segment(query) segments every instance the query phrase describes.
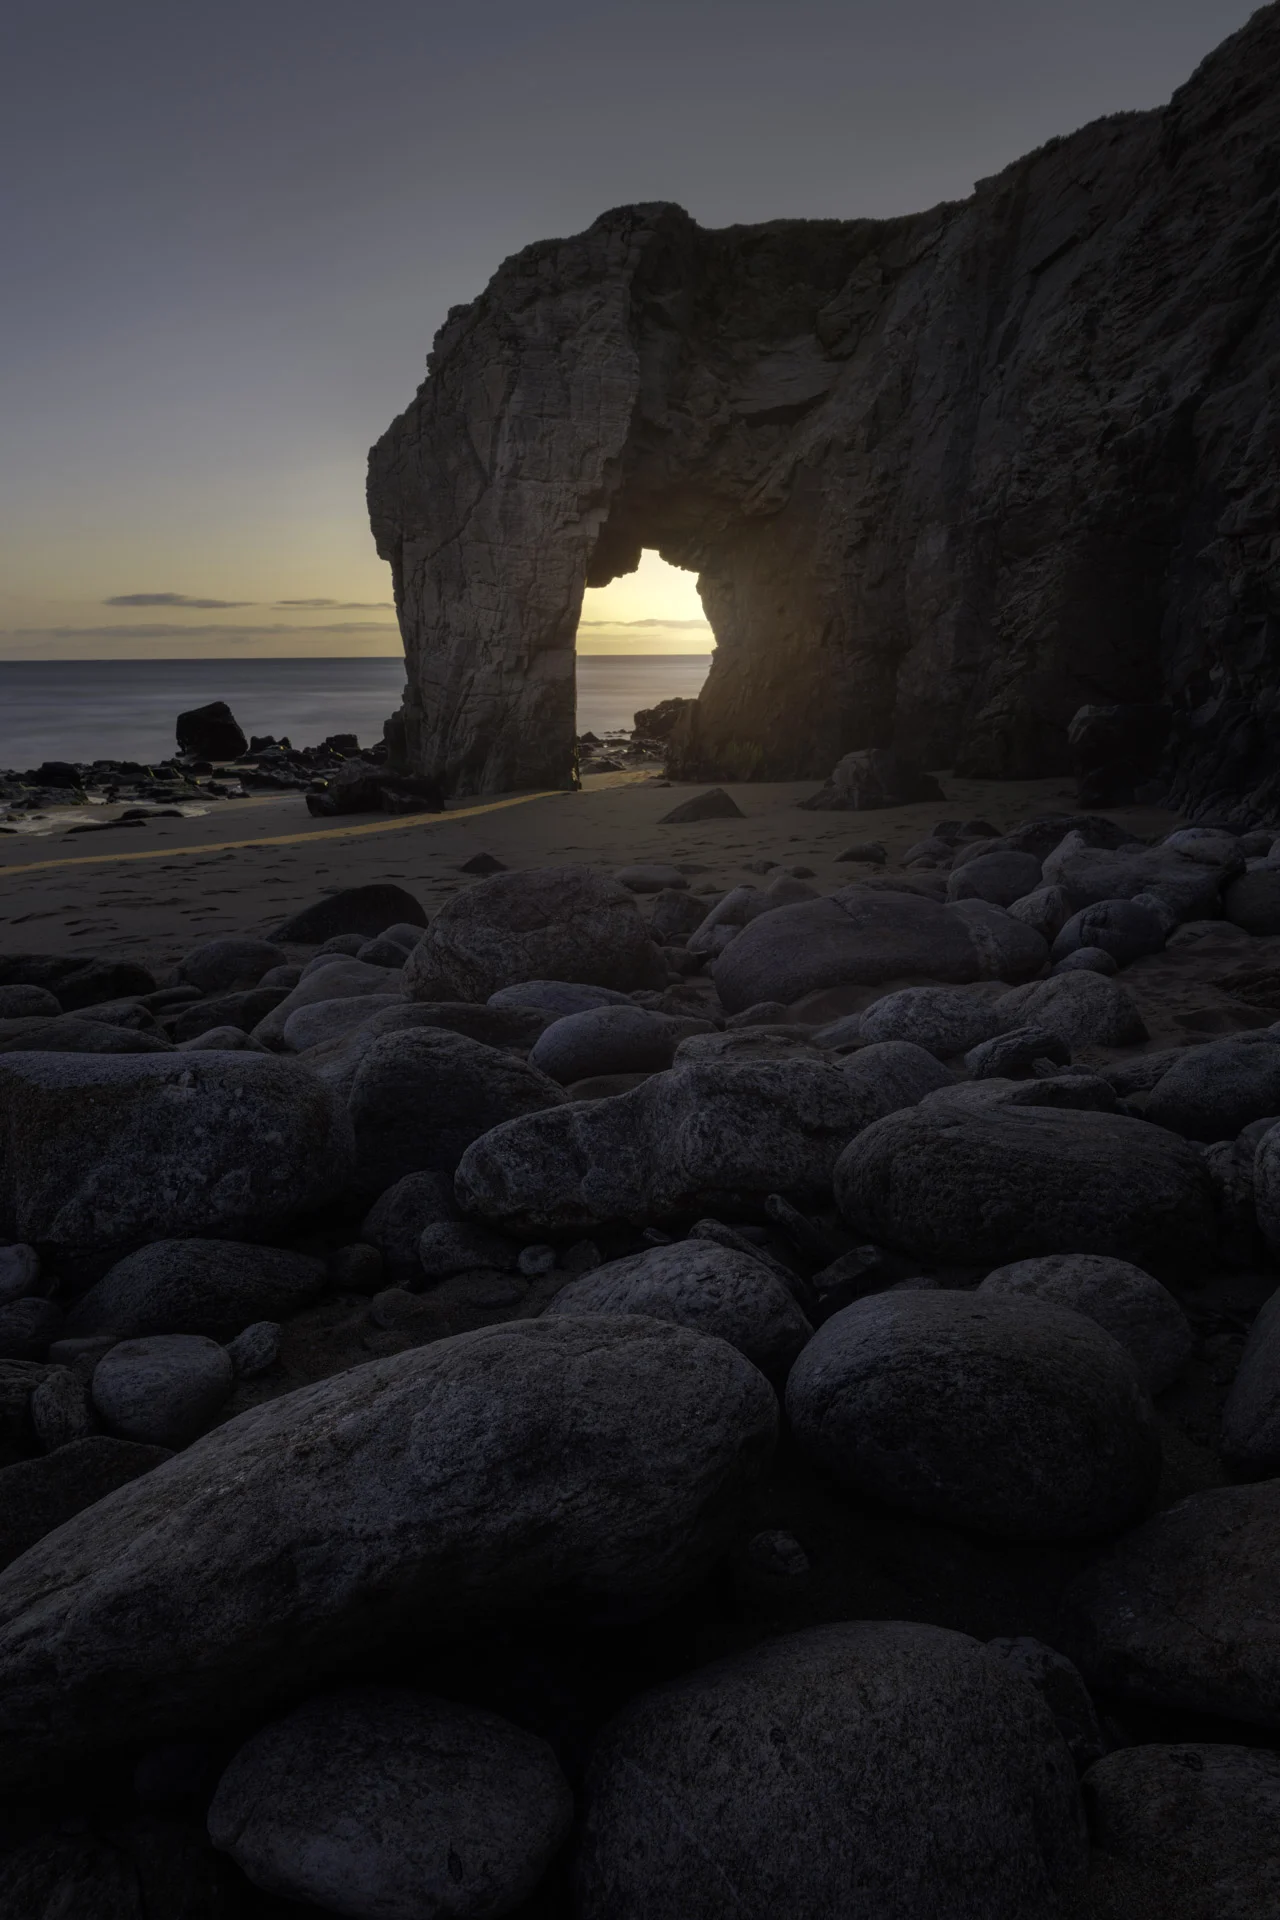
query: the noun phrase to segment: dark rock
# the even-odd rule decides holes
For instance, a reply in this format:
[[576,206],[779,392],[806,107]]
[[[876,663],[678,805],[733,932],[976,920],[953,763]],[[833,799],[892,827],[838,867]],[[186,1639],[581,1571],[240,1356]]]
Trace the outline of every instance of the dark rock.
[[1101,1326],[1128,1354],[1147,1392],[1155,1394],[1170,1386],[1184,1370],[1195,1346],[1191,1326],[1174,1296],[1154,1278],[1129,1262],[1086,1254],[1059,1254],[1021,1261],[995,1269],[978,1287],[978,1295],[1023,1296],[1081,1313]]
[[485,852],[479,852],[458,866],[457,871],[478,876],[487,876],[495,873],[507,871],[506,863]]
[[316,1699],[256,1733],[235,1755],[218,1783],[208,1815],[210,1837],[258,1887],[335,1912],[411,1920],[428,1913],[477,1916],[510,1912],[534,1891],[572,1823],[573,1796],[548,1743],[483,1709],[391,1687],[362,1687]]
[[1066,1067],[1071,1064],[1071,1049],[1059,1035],[1040,1027],[1024,1026],[999,1034],[972,1047],[964,1056],[964,1066],[974,1080],[1017,1076],[1030,1071],[1038,1060]]
[[683,890],[689,888],[689,880],[679,869],[668,864],[650,863],[629,866],[619,869],[614,876],[619,883],[635,894],[647,895],[659,893],[666,889]]
[[389,968],[399,968],[403,966],[411,949],[384,935],[361,944],[355,957],[367,964],[377,965]]
[[1078,799],[1082,806],[1124,806],[1135,801],[1135,789],[1150,781],[1158,771],[1161,755],[1169,736],[1173,714],[1168,706],[1158,702],[1081,706],[1072,717],[1067,730],[1067,741],[1077,782]]
[[1010,915],[1040,934],[1050,946],[1072,914],[1071,902],[1062,887],[1041,887],[1013,902],[1008,909]]
[[[377,1292],[385,1283],[385,1260],[380,1248],[362,1240],[336,1249],[330,1254],[327,1265],[328,1276],[333,1287],[339,1290],[370,1294]],[[394,1193],[406,1183],[402,1182],[389,1191]],[[408,1176],[412,1180],[419,1176]]]
[[745,818],[741,810],[729,795],[721,788],[715,788],[678,805],[660,818],[657,824],[680,824],[720,818]]
[[562,1085],[599,1074],[662,1071],[671,1065],[678,1043],[686,1033],[711,1029],[711,1022],[680,1022],[634,1005],[601,1007],[565,1016],[544,1030],[531,1051],[529,1063]]
[[1061,1540],[1115,1532],[1154,1492],[1162,1460],[1152,1409],[1127,1356],[1112,1338],[1080,1315],[1037,1300],[947,1291],[893,1291],[864,1298],[826,1320],[793,1367],[787,1387],[787,1413],[800,1447],[815,1464],[852,1489],[924,1517],[1013,1540]]
[[1165,944],[1165,933],[1160,917],[1150,909],[1132,900],[1107,900],[1083,909],[1067,920],[1052,943],[1051,958],[1058,962],[1084,948],[1100,948],[1110,955],[1121,968],[1144,956],[1161,951]]
[[51,1301],[29,1296],[0,1305],[0,1360],[40,1360],[45,1354],[50,1344],[62,1331],[63,1316],[60,1309]]
[[492,1048],[445,1030],[423,1029],[382,1035],[368,1048],[355,1073],[347,1103],[355,1141],[354,1185],[370,1200],[413,1172],[452,1172],[471,1143],[505,1122],[561,1106],[566,1096],[553,1080],[510,1052]]
[[1269,867],[1242,874],[1232,880],[1223,892],[1223,911],[1230,922],[1255,936],[1272,936],[1280,933],[1280,867]]
[[1274,1841],[1280,1817],[1280,1755],[1249,1746],[1197,1743],[1130,1746],[1099,1759],[1082,1782],[1094,1848],[1089,1887],[1089,1913],[1093,1920],[1259,1920],[1280,1910],[1280,1857]]
[[952,871],[947,882],[947,900],[980,899],[1005,909],[1036,889],[1041,881],[1040,864],[1033,856],[1012,851],[992,852],[967,860]]
[[85,1385],[78,1373],[63,1365],[50,1365],[32,1393],[29,1409],[32,1428],[39,1446],[47,1453],[90,1435],[95,1429]]
[[567,981],[534,979],[500,989],[488,997],[488,1006],[504,1010],[520,1008],[536,1009],[556,1018],[607,1005],[636,1005],[630,994],[603,986]]
[[77,1011],[115,998],[153,993],[157,987],[156,979],[146,968],[134,962],[45,955],[9,955],[0,957],[0,985],[34,985],[45,987],[55,995],[64,1011]]
[[834,1187],[841,1214],[861,1237],[945,1265],[994,1265],[1047,1254],[1083,1251],[1127,1260],[1157,1275],[1184,1273],[1210,1258],[1216,1232],[1212,1184],[1198,1153],[1179,1137],[1141,1121],[1117,1115],[1008,1105],[968,1112],[932,1105],[890,1115],[864,1130],[844,1151],[835,1169]]
[[50,1290],[48,1286],[41,1283],[39,1254],[31,1247],[20,1243],[0,1246],[0,1304],[6,1304],[29,1295],[43,1295]]
[[1139,1044],[1149,1037],[1137,1003],[1122,985],[1090,971],[1074,971],[1015,987],[996,1001],[994,1006],[1008,1026],[1035,1025],[1055,1033],[1074,1051],[1096,1046],[1120,1047]]
[[281,1318],[312,1302],[325,1287],[323,1262],[280,1248],[195,1238],[159,1241],[123,1258],[75,1304],[66,1322],[68,1336],[108,1330],[125,1338],[166,1333],[201,1334],[228,1339],[254,1320]]
[[1185,1049],[1160,1078],[1146,1101],[1145,1117],[1154,1124],[1170,1128],[1188,1138],[1208,1142],[1233,1139],[1245,1126],[1280,1110],[1280,1033],[1262,1032]]
[[444,809],[444,795],[439,782],[430,776],[389,772],[386,767],[361,760],[353,760],[326,778],[322,791],[307,791],[305,798],[308,812],[314,816],[329,817],[379,811],[391,814],[439,813]]
[[1083,946],[1072,951],[1053,964],[1052,971],[1054,976],[1066,973],[1086,972],[1111,977],[1119,970],[1118,963],[1110,952],[1096,946]]
[[0,1469],[0,1567],[6,1566],[44,1536],[102,1498],[172,1457],[168,1449],[101,1435],[74,1440],[39,1459],[21,1461]]
[[421,1282],[420,1240],[425,1228],[441,1223],[460,1220],[452,1176],[434,1172],[418,1172],[403,1177],[378,1197],[361,1225],[361,1239],[381,1253],[389,1281],[400,1285]]
[[42,987],[26,985],[0,986],[0,1021],[38,1017],[55,1018],[62,1013],[61,1004],[53,993]]
[[942,1060],[961,1054],[1000,1031],[1005,1021],[994,1009],[995,996],[988,993],[966,993],[947,987],[919,987],[903,989],[873,1002],[860,1017],[859,1037],[870,1042],[902,1041],[921,1046]]
[[413,999],[483,1001],[502,988],[532,980],[581,981],[623,992],[666,985],[667,969],[639,913],[634,896],[612,880],[586,866],[565,866],[496,875],[454,895],[442,908],[405,966],[405,989]]
[[883,866],[887,858],[887,850],[881,841],[861,841],[853,843],[836,857],[837,863],[856,862]]
[[648,920],[650,937],[662,947],[684,942],[705,919],[709,903],[706,897],[672,889],[664,889],[655,896]]
[[1226,1717],[1274,1729],[1280,1726],[1280,1481],[1270,1480],[1249,1486],[1219,1487],[1189,1496],[1124,1536],[1102,1561],[1079,1577],[1066,1596],[1080,1627],[1079,1661],[1091,1685],[1139,1702]]
[[415,1639],[551,1606],[560,1618],[611,1610],[638,1618],[669,1606],[704,1578],[741,1526],[744,1500],[772,1453],[777,1403],[762,1375],[725,1342],[631,1315],[515,1321],[362,1365],[245,1412],[145,1479],[81,1515],[0,1577],[0,1778],[12,1782],[85,1752],[263,1714],[304,1682],[311,1687],[396,1631]]
[[[352,958],[335,955],[322,966],[307,969],[296,987],[275,1002],[254,1026],[254,1037],[273,1047],[281,1047],[289,1020],[298,1010],[341,1001],[362,1001],[380,995],[379,1007],[390,1004],[390,1000],[402,993],[404,976],[400,970],[374,966]],[[323,1017],[319,1029],[309,1029],[311,1042],[322,1038]],[[371,1005],[368,1012],[379,1010]]]
[[778,909],[751,922],[716,961],[712,973],[722,1003],[732,1013],[766,998],[792,1004],[815,990],[843,984],[866,985],[914,980],[961,984],[987,978],[1015,980],[1035,977],[1046,963],[1047,948],[1039,936],[998,909],[974,900],[949,907],[910,893],[878,892],[857,884],[825,899]]
[[1270,1295],[1251,1327],[1222,1415],[1221,1452],[1224,1460],[1240,1478],[1255,1480],[1280,1475],[1280,1292]]
[[199,708],[179,713],[176,724],[176,740],[179,751],[211,760],[236,760],[248,750],[248,740],[224,701],[216,701]]
[[380,882],[337,891],[294,914],[274,930],[273,940],[302,944],[318,944],[335,934],[354,933],[372,939],[394,923],[426,927],[427,917],[419,901],[404,889],[391,883]]
[[654,707],[636,711],[633,716],[633,727],[635,733],[645,739],[660,741],[668,738],[686,708],[693,706],[695,702],[682,698],[669,698],[657,703]]
[[278,986],[258,986],[221,995],[217,998],[184,1008],[167,1024],[170,1037],[179,1044],[222,1027],[231,1027],[246,1034],[256,1027],[288,997],[288,990]]
[[981,1914],[984,1920],[1023,1920],[1055,1912],[1083,1882],[1086,1858],[1084,1827],[1071,1757],[1039,1692],[966,1635],[912,1622],[852,1622],[786,1635],[637,1697],[604,1729],[590,1760],[585,1783],[586,1814],[575,1873],[581,1920],[773,1920],[784,1914],[816,1920]]
[[819,792],[797,803],[803,809],[818,811],[841,810],[875,810],[923,801],[944,799],[943,792],[934,778],[895,752],[883,749],[865,749],[846,754],[838,762]]
[[298,1064],[251,1054],[168,1052],[159,1056],[9,1055],[0,1060],[0,1161],[5,1169],[3,1204],[17,1234],[63,1258],[115,1256],[158,1239],[196,1235],[260,1240],[294,1216],[329,1201],[344,1185],[352,1157],[351,1125],[326,1088]]
[[1077,843],[1080,836],[1070,835],[1043,861],[1044,882],[1063,889],[1076,911],[1105,901],[1152,895],[1163,903],[1174,922],[1215,917],[1220,912],[1222,888],[1239,869],[1240,859],[1233,855],[1218,866],[1168,846],[1125,848],[1115,851],[1101,850]]
[[423,1228],[418,1247],[420,1275],[433,1282],[481,1268],[511,1273],[518,1269],[519,1249],[515,1243],[492,1231],[466,1221],[444,1221],[430,1224]]
[[741,1352],[779,1388],[813,1331],[789,1289],[758,1259],[705,1240],[686,1240],[606,1263],[563,1287],[546,1309],[547,1314],[642,1314],[723,1338]]
[[177,967],[180,978],[197,986],[204,995],[257,986],[268,970],[285,962],[286,956],[278,946],[270,942],[250,937],[216,939],[203,942],[188,952]]
[[1108,1747],[1091,1697],[1078,1669],[1065,1655],[1029,1636],[995,1638],[985,1644],[988,1655],[1001,1661],[1011,1671],[1035,1686],[1048,1706],[1071,1753],[1077,1770],[1082,1772],[1104,1755]]
[[255,1378],[268,1371],[276,1364],[280,1352],[282,1329],[278,1323],[266,1320],[251,1323],[227,1343],[226,1351],[236,1378]]
[[215,1341],[199,1335],[169,1334],[124,1341],[113,1346],[96,1365],[91,1384],[93,1406],[107,1428],[121,1437],[141,1443],[174,1448],[183,1447],[205,1430],[230,1394],[233,1382],[233,1365],[227,1351]]
[[473,1143],[459,1165],[456,1188],[463,1207],[512,1232],[544,1233],[620,1220],[644,1225],[714,1213],[760,1210],[767,1195],[777,1191],[801,1204],[826,1198],[836,1158],[845,1142],[878,1106],[878,1089],[853,1082],[838,1066],[804,1059],[773,1062],[747,1059],[686,1063],[615,1097],[588,1104],[576,1102],[510,1122]]

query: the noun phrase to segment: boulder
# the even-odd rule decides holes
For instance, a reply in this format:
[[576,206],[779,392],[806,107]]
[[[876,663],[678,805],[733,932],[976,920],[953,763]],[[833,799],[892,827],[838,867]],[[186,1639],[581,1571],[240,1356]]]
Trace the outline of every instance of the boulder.
[[496,874],[459,892],[445,903],[404,969],[406,990],[414,1000],[485,1000],[504,987],[534,980],[583,982],[624,992],[666,986],[667,966],[641,918],[634,895],[612,879],[586,866],[563,866]]
[[41,1284],[39,1256],[35,1248],[19,1243],[0,1246],[0,1304],[6,1304],[32,1294],[43,1294],[51,1289]]
[[283,1330],[277,1321],[257,1321],[242,1329],[225,1347],[236,1379],[257,1377],[270,1370],[278,1361]]
[[1248,1124],[1280,1111],[1280,1034],[1263,1030],[1184,1050],[1157,1082],[1145,1104],[1146,1119],[1192,1139],[1210,1142],[1234,1139]]
[[1174,1296],[1147,1272],[1125,1261],[1085,1254],[1060,1254],[1021,1261],[995,1269],[979,1286],[978,1295],[1017,1296],[1040,1300],[1083,1314],[1105,1330],[1129,1356],[1147,1393],[1159,1393],[1172,1384],[1185,1369],[1195,1344],[1191,1326]]
[[177,716],[176,741],[179,752],[210,760],[236,760],[248,750],[248,741],[225,701],[214,701],[199,708],[185,711]]
[[706,1240],[686,1240],[606,1263],[561,1288],[546,1309],[546,1314],[641,1314],[719,1336],[737,1348],[779,1387],[813,1331],[792,1294],[768,1266],[748,1255]]
[[1039,1693],[967,1636],[928,1624],[859,1621],[818,1627],[775,1639],[638,1696],[604,1729],[589,1760],[584,1789],[585,1816],[576,1866],[578,1913],[586,1920],[776,1920],[783,1915],[810,1920],[924,1920],[924,1916],[982,1916],[982,1920],[1031,1920],[1059,1912],[1082,1883],[1087,1855],[1082,1815],[1071,1757]]
[[1087,972],[1109,977],[1119,971],[1118,964],[1111,953],[1099,947],[1079,947],[1053,963],[1052,974],[1056,976],[1066,973]]
[[565,1016],[543,1031],[530,1053],[530,1064],[563,1085],[597,1074],[662,1071],[671,1065],[678,1042],[688,1033],[711,1030],[711,1022],[680,1021],[633,1005],[601,1007]]
[[1280,1255],[1280,1121],[1274,1126],[1266,1130],[1258,1141],[1253,1155],[1252,1182],[1257,1225],[1272,1256]]
[[1280,1475],[1280,1292],[1275,1293],[1264,1303],[1251,1328],[1223,1409],[1220,1451],[1225,1462],[1240,1478],[1254,1480]]
[[157,1056],[8,1055],[0,1062],[0,1226],[64,1259],[115,1256],[158,1239],[192,1236],[260,1241],[291,1219],[327,1202],[344,1186],[353,1157],[350,1123],[327,1089],[299,1064],[258,1054],[210,1052],[177,1056],[171,1051]]
[[1091,1696],[1077,1667],[1065,1655],[1030,1636],[998,1637],[986,1643],[986,1652],[1036,1687],[1052,1714],[1080,1772],[1107,1752],[1108,1743]]
[[427,915],[418,899],[402,887],[385,881],[335,891],[289,917],[275,931],[271,939],[304,945],[319,944],[337,934],[358,934],[370,940],[394,924],[427,927]]
[[1081,1315],[1039,1300],[941,1290],[890,1290],[859,1300],[825,1321],[792,1368],[785,1397],[789,1421],[803,1454],[845,1486],[921,1517],[1013,1540],[1065,1540],[1115,1532],[1155,1491],[1162,1459],[1152,1409],[1128,1357],[1115,1340]]
[[466,1221],[449,1220],[429,1223],[423,1229],[418,1242],[419,1273],[432,1283],[479,1269],[511,1273],[517,1271],[520,1249],[516,1243],[493,1231]]
[[420,1242],[424,1231],[434,1225],[460,1220],[452,1176],[435,1172],[423,1172],[406,1175],[377,1197],[360,1228],[361,1240],[381,1253],[389,1283],[403,1285],[421,1282]]
[[215,1030],[232,1026],[247,1035],[282,1003],[290,989],[277,986],[259,986],[227,993],[181,1008],[167,1024],[167,1031],[171,1040],[180,1045]]
[[1071,1049],[1059,1035],[1037,1026],[1021,1026],[975,1045],[964,1055],[964,1065],[973,1080],[1013,1077],[1029,1072],[1037,1062],[1046,1060],[1053,1064],[1065,1067],[1071,1064]]
[[149,970],[135,962],[66,956],[21,954],[0,956],[0,985],[28,984],[41,986],[54,993],[64,1011],[74,1011],[121,996],[149,994],[157,990],[157,982]]
[[727,818],[740,819],[744,817],[736,802],[721,788],[714,788],[681,803],[660,818],[657,824],[682,824],[710,819]]
[[1154,910],[1130,899],[1103,900],[1074,914],[1066,921],[1052,943],[1051,958],[1058,963],[1081,949],[1101,948],[1122,968],[1147,955],[1161,951],[1166,943],[1163,920]]
[[925,801],[941,800],[945,797],[935,778],[892,750],[874,748],[854,751],[843,756],[818,792],[796,804],[803,809],[818,811],[839,810],[877,810]]
[[1230,922],[1253,936],[1273,936],[1280,933],[1280,866],[1267,866],[1241,874],[1229,883],[1223,892],[1223,911]]
[[1072,914],[1071,903],[1061,887],[1040,887],[1009,904],[1007,909],[1011,916],[1036,931],[1050,946]]
[[512,1232],[548,1232],[622,1221],[644,1224],[724,1213],[759,1212],[769,1193],[780,1192],[800,1205],[826,1198],[836,1158],[876,1101],[864,1085],[855,1085],[837,1065],[803,1059],[779,1061],[722,1059],[684,1064],[610,1099],[570,1104],[499,1126],[469,1147],[458,1166],[456,1189],[462,1207]]
[[1250,1485],[1219,1487],[1192,1495],[1143,1523],[1072,1584],[1066,1602],[1077,1623],[1079,1663],[1092,1687],[1158,1707],[1218,1715],[1273,1729],[1280,1728],[1280,1479]]
[[162,1054],[172,1050],[169,1042],[158,1034],[101,1022],[84,1016],[62,1016],[54,1019],[40,1017],[4,1022],[0,1027],[0,1055],[35,1053],[105,1055]]
[[511,1052],[490,1047],[452,1032],[431,1028],[383,1034],[365,1052],[355,1072],[347,1102],[355,1143],[354,1185],[369,1200],[415,1171],[452,1173],[469,1144],[505,1122],[563,1105],[566,1097],[558,1083]]
[[859,1037],[871,1041],[901,1041],[914,1043],[943,1060],[963,1053],[1000,1032],[1005,1020],[995,1012],[991,992],[969,993],[947,987],[915,987],[900,990],[872,1003],[861,1016]]
[[1058,1034],[1074,1051],[1096,1046],[1115,1047],[1139,1044],[1149,1036],[1136,1002],[1122,985],[1091,972],[1069,972],[1055,977],[1014,987],[994,1004],[1006,1027],[1034,1025]]
[[635,1004],[630,994],[606,987],[585,983],[551,980],[529,980],[499,990],[488,997],[487,1006],[504,1011],[523,1009],[537,1011],[556,1018],[608,1005],[631,1006]]
[[255,1320],[285,1317],[313,1301],[325,1287],[324,1262],[284,1249],[216,1239],[163,1239],[125,1257],[75,1303],[67,1319],[65,1334],[75,1336],[107,1331],[126,1337],[160,1334],[202,1334],[227,1339]]
[[299,1006],[289,1015],[279,1036],[279,1043],[286,1052],[305,1053],[339,1039],[356,1028],[365,1026],[375,1013],[404,1006],[403,995],[397,992],[368,994],[350,998],[336,998]]
[[261,939],[243,936],[219,938],[202,942],[188,952],[179,963],[177,971],[181,979],[199,988],[204,995],[255,987],[269,969],[286,962],[287,956],[278,945]]
[[1219,865],[1204,862],[1172,847],[1124,847],[1113,851],[1084,844],[1081,836],[1072,832],[1043,860],[1043,878],[1048,885],[1062,887],[1076,911],[1102,901],[1131,899],[1140,894],[1153,894],[1163,901],[1177,921],[1216,917],[1221,911],[1221,889],[1239,867],[1238,858],[1229,858]]
[[731,1013],[767,999],[790,1004],[819,989],[845,984],[872,986],[889,981],[961,984],[987,978],[1014,980],[1032,978],[1042,970],[1049,956],[1044,941],[1030,928],[982,901],[947,907],[917,894],[854,885],[826,898],[777,909],[754,920],[716,960],[712,972],[719,998]]
[[44,987],[29,985],[0,986],[0,1021],[39,1018],[57,1018],[62,1012],[61,1004],[53,993]]
[[38,1360],[43,1358],[53,1340],[58,1338],[63,1329],[62,1311],[50,1300],[28,1296],[0,1305],[0,1359],[17,1360]]
[[720,953],[740,929],[762,915],[781,907],[819,900],[821,894],[802,880],[784,873],[763,888],[745,884],[731,889],[712,904],[704,901],[710,909],[686,940],[688,951],[696,955],[708,956]]
[[1189,1742],[1129,1746],[1100,1758],[1081,1781],[1093,1843],[1088,1909],[1091,1920],[1257,1920],[1280,1911],[1280,1754],[1242,1745]]
[[0,1576],[0,1781],[14,1782],[93,1750],[257,1716],[401,1631],[419,1645],[455,1629],[549,1607],[563,1624],[579,1612],[642,1615],[667,1608],[704,1578],[742,1524],[743,1503],[771,1455],[777,1422],[776,1398],[759,1372],[727,1343],[656,1321],[629,1316],[518,1320],[361,1365],[243,1413],[144,1479],[98,1502]]
[[232,1361],[224,1348],[211,1339],[196,1335],[173,1334],[123,1341],[109,1349],[94,1369],[90,1390],[95,1411],[109,1431],[135,1442],[172,1448],[182,1448],[205,1430],[230,1394],[234,1378]]
[[648,920],[649,936],[660,946],[682,945],[705,919],[709,902],[705,896],[665,888],[654,897]]
[[1031,855],[1014,851],[995,851],[967,860],[952,871],[947,880],[947,898],[952,901],[976,898],[1006,909],[1039,887],[1041,879],[1040,863]]
[[689,878],[678,868],[664,862],[632,865],[619,869],[614,876],[620,884],[635,894],[658,894],[665,890],[683,890],[689,887]]
[[268,1053],[272,1050],[237,1026],[217,1026],[201,1032],[193,1038],[177,1042],[178,1049],[184,1051],[222,1051]]
[[6,1567],[34,1544],[86,1508],[172,1457],[169,1450],[98,1433],[71,1441],[38,1459],[22,1460],[0,1469],[0,1568]]
[[533,1892],[568,1831],[574,1809],[571,1791],[548,1743],[484,1709],[388,1686],[366,1686],[321,1697],[260,1730],[235,1754],[219,1781],[207,1816],[210,1837],[258,1888],[337,1913],[378,1916],[378,1920],[421,1920],[424,1915],[484,1916],[509,1912]]
[[[335,956],[321,967],[306,972],[301,980],[252,1029],[254,1037],[270,1047],[283,1048],[285,1031],[292,1015],[301,1009],[339,1000],[377,1000],[377,1006],[368,1008],[366,1016],[389,1005],[392,998],[403,996],[404,970],[370,965],[353,957]],[[322,1019],[321,1032],[325,1031],[328,1023]],[[306,1035],[301,1032],[299,1036],[305,1043]]]
[[940,1102],[882,1118],[852,1141],[835,1165],[834,1188],[841,1215],[864,1238],[940,1264],[997,1265],[1041,1255],[1074,1252],[1102,1254],[1132,1262],[1158,1276],[1185,1273],[1211,1258],[1216,1230],[1212,1182],[1197,1151],[1176,1135],[1138,1120],[1115,1114],[1004,1104],[967,1112]]

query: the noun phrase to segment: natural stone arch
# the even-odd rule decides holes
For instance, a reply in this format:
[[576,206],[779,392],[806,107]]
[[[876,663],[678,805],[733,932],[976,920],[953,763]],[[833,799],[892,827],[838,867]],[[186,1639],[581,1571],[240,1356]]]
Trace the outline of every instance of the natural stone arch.
[[633,566],[643,546],[695,572],[718,647],[706,686],[676,745],[681,772],[719,777],[820,777],[847,750],[878,744],[971,775],[1032,777],[1068,766],[1067,724],[1080,705],[1166,701],[1172,714],[1185,805],[1220,781],[1224,733],[1262,779],[1274,764],[1280,573],[1266,526],[1239,503],[1271,497],[1279,430],[1266,367],[1280,349],[1280,279],[1268,169],[1280,165],[1280,9],[1269,7],[1218,52],[1162,112],[1116,116],[1028,156],[956,204],[890,222],[782,221],[709,233],[668,204],[620,208],[574,239],[538,243],[504,264],[477,302],[449,314],[416,399],[371,452],[368,500],[379,551],[391,562],[408,664],[402,739],[408,762],[460,793],[567,784],[574,726],[574,642],[583,591]]

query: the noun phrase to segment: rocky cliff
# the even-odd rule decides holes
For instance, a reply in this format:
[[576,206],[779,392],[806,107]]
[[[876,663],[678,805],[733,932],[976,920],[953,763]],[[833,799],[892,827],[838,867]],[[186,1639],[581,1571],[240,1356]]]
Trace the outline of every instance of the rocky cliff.
[[643,546],[695,571],[718,647],[708,684],[677,745],[685,772],[726,778],[823,776],[848,749],[890,745],[921,763],[978,776],[1030,776],[1068,768],[1067,726],[1080,706],[1160,702],[1170,712],[1165,767],[1179,805],[1236,818],[1280,813],[1280,8],[1270,5],[1208,59],[1164,110],[1103,119],[980,182],[969,200],[891,221],[780,221],[708,232],[671,204],[607,212],[582,236],[536,244],[505,263],[477,301],[448,315],[417,397],[371,451],[368,501],[379,551],[391,561],[409,668],[401,747],[409,763],[461,793],[566,783],[574,728],[574,641],[582,592],[634,567]]

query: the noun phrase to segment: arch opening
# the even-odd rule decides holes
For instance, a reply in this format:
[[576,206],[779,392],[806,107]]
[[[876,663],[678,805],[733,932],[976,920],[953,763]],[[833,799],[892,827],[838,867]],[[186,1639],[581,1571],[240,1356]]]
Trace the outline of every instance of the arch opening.
[[[634,566],[600,586],[588,586],[584,591],[575,644],[577,736],[588,748],[632,732],[637,712],[652,712],[665,702],[696,699],[706,680],[716,642],[698,592],[696,574],[665,561],[655,548],[644,548]],[[665,729],[671,713],[667,708],[660,723]]]

